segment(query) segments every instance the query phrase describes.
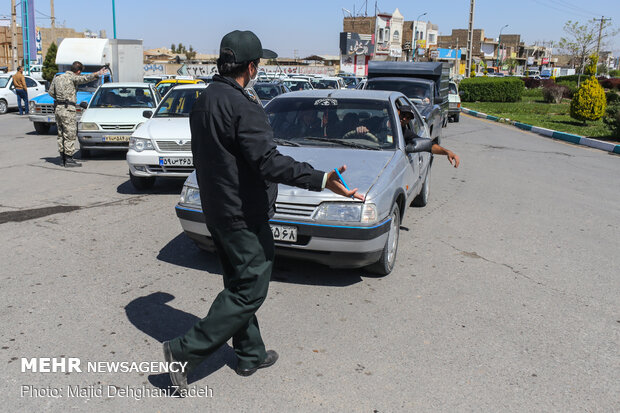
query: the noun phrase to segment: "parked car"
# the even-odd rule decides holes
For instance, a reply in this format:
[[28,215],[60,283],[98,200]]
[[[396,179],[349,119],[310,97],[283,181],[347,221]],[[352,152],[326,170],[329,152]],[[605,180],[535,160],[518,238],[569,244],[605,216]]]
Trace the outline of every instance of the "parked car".
[[200,93],[209,85],[203,84],[188,84],[177,86],[169,92],[154,111],[144,110],[143,114],[148,120],[133,132],[129,142],[129,148],[126,159],[129,166],[130,182],[138,189],[147,189],[153,186],[157,177],[175,177],[186,178],[194,170],[191,148],[191,134],[189,124],[189,115],[194,104]]
[[166,78],[165,77],[164,75],[147,75],[143,77],[143,82],[146,83],[150,83],[156,85],[162,80]]
[[309,90],[313,90],[314,88],[309,80],[297,78],[287,78],[282,81],[291,91]]
[[181,78],[178,77],[173,79],[167,79],[161,80],[158,84],[157,82],[156,88],[160,96],[164,97],[169,90],[174,87],[178,85],[185,84],[193,84],[204,83],[204,81],[199,79],[195,79]]
[[[8,112],[9,109],[17,108],[17,96],[15,92],[15,88],[13,82],[13,75],[0,75],[0,114],[4,114]],[[25,78],[29,100],[45,93],[45,88],[44,84],[34,79],[33,77],[26,75]],[[29,109],[33,107],[30,104]]]
[[450,81],[449,84],[449,88],[448,99],[449,103],[448,114],[448,118],[454,122],[459,122],[461,109],[461,101],[458,89],[456,82]]
[[292,91],[283,83],[278,81],[276,82],[261,82],[255,83],[253,87],[257,94],[263,106],[264,106],[272,99],[277,96]]
[[[298,160],[308,162],[318,169],[330,171],[346,162],[347,168],[344,178],[350,187],[357,187],[366,197],[365,201],[342,197],[328,191],[316,192],[280,185],[273,218],[270,223],[278,254],[315,261],[334,267],[361,267],[370,265],[372,270],[380,274],[388,274],[394,267],[398,246],[400,225],[410,203],[423,206],[428,202],[432,156],[428,153],[431,143],[430,139],[418,138],[414,144],[406,145],[396,109],[404,105],[413,105],[402,93],[385,91],[329,90],[315,90],[279,95],[264,108],[274,132],[274,140],[281,152]],[[205,224],[196,177],[194,172],[185,182],[176,211],[184,232],[201,248],[212,249],[213,243]],[[428,137],[428,130],[419,112],[415,109],[415,118],[409,126],[419,136]],[[356,130],[363,125],[368,132]]]
[[88,104],[84,102],[80,106],[85,109],[78,124],[78,138],[80,145],[82,157],[88,157],[92,150],[127,150],[130,138],[132,134],[140,124],[144,122],[143,111],[150,108],[155,108],[159,102],[159,95],[152,84],[132,82],[122,83],[111,82],[100,86],[97,90]]

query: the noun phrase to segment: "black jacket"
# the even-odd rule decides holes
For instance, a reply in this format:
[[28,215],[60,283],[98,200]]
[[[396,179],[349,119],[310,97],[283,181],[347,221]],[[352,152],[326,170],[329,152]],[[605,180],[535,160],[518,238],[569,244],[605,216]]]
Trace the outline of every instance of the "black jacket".
[[317,191],[321,190],[324,172],[316,170],[306,163],[297,162],[293,158],[280,154],[273,142],[273,133],[264,110],[259,103],[255,103],[233,79],[216,75],[211,83],[195,102],[190,117],[192,151],[200,192],[202,205],[207,225],[225,229],[237,229],[251,227],[267,221],[273,215],[277,191],[277,182]]

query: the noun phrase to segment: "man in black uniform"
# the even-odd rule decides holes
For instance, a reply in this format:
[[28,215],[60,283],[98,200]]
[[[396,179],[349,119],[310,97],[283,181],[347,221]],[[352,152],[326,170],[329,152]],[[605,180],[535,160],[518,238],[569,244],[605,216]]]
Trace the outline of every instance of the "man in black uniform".
[[[276,58],[276,53],[262,48],[259,38],[251,31],[233,31],[222,38],[218,62],[218,74],[194,104],[190,117],[193,156],[206,223],[215,245],[217,254],[223,269],[224,289],[215,299],[206,317],[198,322],[185,335],[164,343],[164,355],[167,361],[188,361],[190,370],[231,338],[238,359],[237,374],[248,377],[258,369],[273,365],[279,357],[274,350],[266,351],[255,314],[265,299],[272,270],[274,254],[274,243],[268,220],[273,215],[278,182],[316,191],[327,188],[338,194],[363,200],[357,189],[346,190],[333,170],[327,174],[279,153],[273,141],[273,133],[262,106],[251,99],[243,89],[257,76],[260,58]],[[183,389],[187,386],[187,372],[170,373],[173,384]],[[343,172],[347,167],[343,166],[339,170]]]

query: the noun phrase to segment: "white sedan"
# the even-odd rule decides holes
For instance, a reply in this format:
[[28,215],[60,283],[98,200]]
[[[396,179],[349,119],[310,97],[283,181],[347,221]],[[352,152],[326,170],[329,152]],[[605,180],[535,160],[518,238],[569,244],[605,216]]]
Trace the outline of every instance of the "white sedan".
[[189,125],[189,115],[195,101],[208,84],[189,84],[177,86],[170,90],[154,112],[145,111],[144,115],[150,117],[147,121],[134,132],[129,143],[129,149],[126,157],[129,166],[130,180],[136,189],[147,189],[153,186],[157,177],[175,177],[186,178],[194,169],[191,148],[191,133]]
[[84,102],[79,104],[86,109],[78,124],[78,135],[82,157],[88,157],[92,149],[111,150],[127,150],[131,135],[145,120],[143,113],[145,109],[155,108],[159,101],[159,96],[152,84],[140,83],[106,83],[99,87],[88,105]]
[[[0,114],[6,113],[9,109],[18,107],[17,102],[17,97],[13,83],[13,75],[0,75]],[[26,85],[28,90],[28,98],[31,99],[45,93],[45,87],[43,83],[41,83],[30,76],[25,76]]]

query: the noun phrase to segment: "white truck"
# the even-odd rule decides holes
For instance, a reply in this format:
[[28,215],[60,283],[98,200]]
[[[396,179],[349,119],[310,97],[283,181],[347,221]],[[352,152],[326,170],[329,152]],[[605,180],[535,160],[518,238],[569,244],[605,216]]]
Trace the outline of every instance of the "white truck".
[[[143,70],[143,49],[142,40],[115,39],[66,38],[59,45],[56,57],[56,63],[60,74],[66,72],[74,61],[80,61],[84,66],[83,74],[94,72],[107,64],[111,73],[96,81],[78,86],[76,110],[79,119],[83,110],[79,105],[83,102],[88,103],[97,87],[101,84],[112,81],[117,82],[142,82]],[[36,133],[45,134],[55,122],[54,109],[54,100],[47,93],[30,100],[30,112],[29,119],[33,122]]]

